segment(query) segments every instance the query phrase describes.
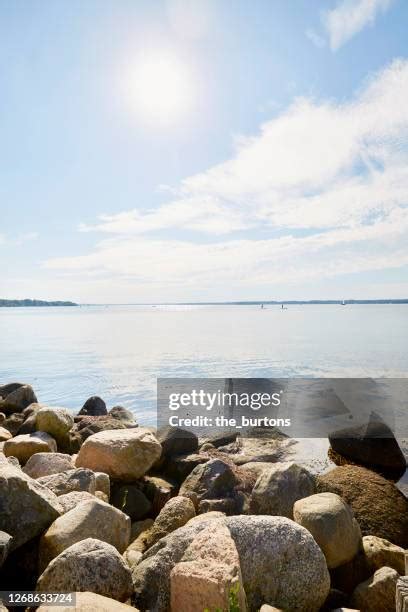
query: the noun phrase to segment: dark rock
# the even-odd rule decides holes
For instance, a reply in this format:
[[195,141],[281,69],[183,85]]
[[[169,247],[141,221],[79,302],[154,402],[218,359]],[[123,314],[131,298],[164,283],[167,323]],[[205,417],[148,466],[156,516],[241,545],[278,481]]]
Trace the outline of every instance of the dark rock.
[[166,474],[175,479],[178,483],[182,483],[193,470],[197,466],[208,462],[212,458],[208,455],[203,453],[194,453],[192,454],[188,454],[171,457],[166,463],[165,468]]
[[200,448],[205,444],[210,443],[213,447],[217,448],[228,445],[234,443],[238,435],[238,432],[230,432],[228,433],[222,433],[216,434],[202,441]]
[[[38,565],[39,535],[10,552],[0,572],[0,590],[17,591],[34,591],[37,579],[39,574]],[[13,608],[13,610],[25,610],[25,608]]]
[[198,513],[202,514],[215,511],[222,512],[228,516],[239,514],[242,508],[242,500],[234,497],[229,498],[211,499],[204,499],[199,502],[198,509]]
[[151,514],[155,516],[158,514],[170,498],[176,494],[176,484],[171,480],[162,477],[154,476],[145,476],[143,479],[143,491],[151,503]]
[[10,547],[10,545],[12,538],[9,534],[3,531],[0,531],[0,568],[1,568],[8,554]]
[[372,414],[368,424],[363,426],[345,429],[335,432],[329,436],[329,439],[332,449],[344,457],[352,460],[352,461],[375,470],[393,470],[403,473],[406,468],[406,463],[405,458],[391,429],[376,415]]
[[158,430],[156,436],[162,446],[162,457],[167,458],[172,456],[195,452],[198,448],[198,437],[192,432],[179,428],[167,426],[169,427],[162,428]]
[[328,491],[338,494],[352,507],[354,515],[360,526],[362,535],[374,535],[390,541],[404,548],[408,547],[408,501],[395,485],[378,474],[362,467],[350,465],[336,468],[317,478],[317,487],[319,492]]
[[351,594],[357,585],[369,578],[372,574],[365,555],[363,551],[360,551],[352,560],[336,568],[329,570],[331,577],[331,583],[334,588],[346,593]]
[[[11,383],[11,385],[5,385],[0,388],[0,397],[4,398],[0,402],[0,410],[6,414],[11,414],[17,412],[21,412],[32,403],[37,403],[37,398],[32,387],[29,385],[22,385],[19,383]],[[11,391],[8,390],[14,385],[20,385]]]
[[79,412],[78,415],[99,416],[107,415],[108,414],[105,402],[101,398],[97,396],[93,396],[88,398]]
[[151,503],[137,485],[129,484],[115,484],[112,488],[111,498],[110,502],[114,506],[129,516],[132,521],[137,521],[147,516],[151,508]]
[[5,419],[2,425],[5,428],[14,436],[18,434],[20,429],[24,421],[24,416],[20,413],[13,413]]
[[335,610],[346,608],[348,603],[348,595],[342,591],[331,587],[329,594],[321,611],[322,612],[331,612]]
[[180,488],[179,494],[191,499],[196,507],[203,499],[216,499],[228,497],[232,497],[235,486],[238,486],[239,481],[234,471],[229,464],[219,459],[213,459],[202,465],[198,465],[184,481]]

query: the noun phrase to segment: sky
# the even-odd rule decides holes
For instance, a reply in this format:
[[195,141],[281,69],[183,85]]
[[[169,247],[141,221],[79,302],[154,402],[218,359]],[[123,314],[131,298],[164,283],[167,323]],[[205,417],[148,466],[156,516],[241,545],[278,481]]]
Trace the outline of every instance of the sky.
[[0,218],[1,296],[7,298],[68,299],[83,303],[116,303],[251,300],[408,298],[408,3],[404,0],[102,0],[0,0]]

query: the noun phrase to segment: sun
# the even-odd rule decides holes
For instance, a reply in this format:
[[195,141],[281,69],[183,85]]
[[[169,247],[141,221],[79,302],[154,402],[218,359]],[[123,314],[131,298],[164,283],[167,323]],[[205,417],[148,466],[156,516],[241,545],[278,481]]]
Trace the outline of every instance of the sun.
[[187,65],[174,56],[165,53],[140,58],[135,67],[132,77],[132,97],[138,113],[142,115],[144,119],[162,123],[171,123],[179,120],[190,110],[192,102],[192,83]]

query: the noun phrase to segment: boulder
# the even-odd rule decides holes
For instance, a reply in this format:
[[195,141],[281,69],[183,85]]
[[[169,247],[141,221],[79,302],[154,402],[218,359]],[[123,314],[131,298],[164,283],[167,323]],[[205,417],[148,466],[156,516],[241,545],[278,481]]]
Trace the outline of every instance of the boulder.
[[172,480],[162,477],[146,475],[143,479],[143,492],[150,501],[152,506],[151,510],[152,514],[157,515],[172,496],[175,495],[177,488],[176,484]]
[[99,491],[97,490],[94,495],[95,495],[96,498],[107,503],[109,503],[109,497],[103,491]]
[[198,465],[207,463],[212,458],[208,454],[200,452],[201,453],[196,453],[173,456],[169,457],[166,461],[165,470],[168,475],[173,478],[179,483],[182,483],[193,470]]
[[129,568],[114,546],[94,538],[86,538],[71,545],[53,559],[39,578],[37,584],[37,591],[46,592],[64,592],[89,591],[124,602],[131,596],[133,589],[131,573]]
[[0,464],[0,527],[14,538],[11,543],[12,550],[19,547],[44,531],[63,511],[55,494],[24,473],[20,469],[6,462]]
[[179,495],[190,498],[197,508],[201,500],[232,496],[235,487],[239,481],[234,471],[229,464],[219,459],[212,459],[206,463],[197,466],[185,480],[180,488]]
[[188,498],[181,496],[177,496],[170,499],[161,510],[152,527],[146,535],[146,547],[148,548],[154,544],[159,540],[187,523],[192,518],[196,515],[193,502]]
[[165,459],[171,456],[189,453],[194,453],[198,448],[198,437],[192,432],[176,427],[167,426],[158,430],[156,436],[162,446],[162,455]]
[[358,466],[349,465],[336,468],[325,474],[318,477],[317,486],[320,492],[328,491],[340,495],[352,508],[355,517],[359,524],[363,536],[368,535],[374,535],[385,539],[404,548],[408,547],[408,501],[394,484],[374,472]]
[[360,528],[354,517],[352,510],[339,495],[331,493],[319,493],[296,501],[293,508],[294,520],[308,530],[322,550],[329,568],[335,568],[351,560],[358,552],[362,543]]
[[134,415],[131,411],[121,406],[116,406],[109,410],[108,415],[111,417],[132,425],[133,426],[137,425]]
[[121,511],[95,498],[92,500],[80,502],[76,507],[59,517],[48,529],[41,538],[39,552],[39,564],[42,571],[50,561],[71,545],[87,538],[95,538],[114,545],[121,554],[128,547],[130,535],[130,519]]
[[20,383],[9,383],[11,384],[1,386],[0,389],[0,409],[2,413],[9,414],[19,412],[21,412],[32,403],[37,403],[37,399],[33,389],[30,385],[24,385]]
[[364,466],[370,467],[375,470],[386,470],[405,471],[406,467],[406,463],[405,458],[392,431],[382,420],[378,415],[372,413],[368,424],[357,427],[353,427],[337,431],[330,435],[329,439],[332,449],[344,457]]
[[175,565],[170,573],[170,585],[171,611],[195,612],[199,610],[210,609],[230,610],[232,604],[242,612],[247,611],[245,594],[242,587],[242,579],[238,552],[226,525],[218,522],[210,532],[206,530],[199,534],[187,548],[180,562]]
[[77,467],[87,467],[96,471],[102,471],[108,474],[111,478],[127,482],[136,480],[145,474],[160,456],[161,452],[160,444],[152,433],[146,428],[139,427],[132,429],[106,431],[95,434],[86,439],[81,447],[76,460]]
[[269,469],[262,471],[256,482],[251,495],[250,506],[250,513],[257,515],[270,515],[285,516],[288,518],[293,518],[293,506],[296,501],[314,494],[315,492],[315,480],[312,474],[302,467],[292,462],[280,462],[271,465]]
[[24,421],[24,416],[20,413],[14,413],[9,416],[2,422],[2,426],[10,432],[14,437],[18,434],[21,427]]
[[350,603],[355,608],[367,612],[395,612],[396,586],[399,575],[393,568],[383,567],[375,572],[373,576],[364,582],[357,586],[352,595]]
[[94,495],[86,491],[72,491],[72,492],[61,495],[58,498],[58,503],[62,506],[64,514],[69,511],[76,507],[80,503],[84,501],[92,500],[94,499]]
[[39,452],[30,457],[24,467],[23,471],[33,478],[39,478],[73,469],[74,466],[70,455],[56,452],[51,453],[49,452]]
[[3,451],[6,456],[13,456],[17,458],[21,464],[25,464],[33,454],[41,452],[54,452],[58,449],[55,440],[48,434],[44,432],[35,432],[32,434],[22,434],[8,440],[4,443]]
[[384,566],[386,566],[394,569],[401,575],[405,575],[405,559],[406,551],[402,548],[393,544],[385,539],[374,536],[365,536],[363,539],[363,547],[368,566],[372,574],[377,570]]
[[142,609],[153,609],[157,612],[163,612],[168,609],[170,601],[170,575],[174,566],[181,561],[189,545],[206,529],[205,535],[210,537],[219,524],[227,526],[237,549],[240,561],[243,584],[247,598],[249,610],[257,610],[264,603],[272,603],[276,606],[287,610],[317,611],[323,604],[329,592],[330,580],[324,555],[308,531],[287,518],[267,516],[239,516],[226,518],[212,517],[201,515],[159,541],[143,555],[142,559],[132,570],[135,589],[135,603]]
[[3,427],[0,426],[0,442],[4,442],[9,439],[13,437],[12,436],[11,432],[7,429]]
[[12,539],[12,536],[7,533],[3,531],[0,531],[0,568],[1,568],[9,552]]
[[103,472],[95,472],[95,482],[96,490],[102,492],[106,495],[109,500],[110,497],[110,480],[109,475]]
[[149,512],[151,508],[151,503],[137,485],[129,484],[123,484],[113,486],[111,500],[112,505],[119,509],[130,517],[132,521],[136,521],[145,517]]
[[99,416],[107,415],[107,410],[105,402],[101,398],[97,396],[93,396],[88,398],[79,412],[78,415]]
[[[118,601],[92,592],[77,592],[75,595],[75,612],[138,612],[136,609]],[[73,607],[71,606],[58,605],[58,607],[46,604],[43,604],[37,608],[37,612],[73,612]]]
[[42,407],[36,414],[36,424],[37,430],[49,433],[57,442],[59,446],[67,446],[68,442],[68,433],[75,423],[72,415],[67,409],[58,407]]
[[67,470],[67,471],[38,478],[38,482],[46,486],[54,492],[58,496],[66,494],[75,491],[86,491],[92,494],[96,492],[95,476],[94,472],[88,469],[82,468],[81,468]]
[[33,433],[37,430],[36,423],[36,415],[39,410],[44,406],[38,403],[33,403],[23,410],[22,414],[24,418],[24,421],[19,429],[18,434],[24,434]]

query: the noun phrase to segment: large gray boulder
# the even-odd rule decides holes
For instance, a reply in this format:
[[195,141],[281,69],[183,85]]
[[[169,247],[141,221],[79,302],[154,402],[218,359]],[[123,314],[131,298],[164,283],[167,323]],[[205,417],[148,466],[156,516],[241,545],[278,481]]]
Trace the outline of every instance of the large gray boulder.
[[324,553],[329,568],[335,568],[351,560],[358,552],[362,544],[361,532],[358,524],[354,517],[351,507],[337,495],[329,492],[309,496],[294,503],[294,520],[310,532]]
[[308,531],[287,518],[273,516],[240,516],[220,518],[203,515],[194,519],[168,536],[162,539],[144,554],[141,561],[132,569],[135,588],[135,603],[142,609],[149,609],[162,612],[168,609],[170,598],[170,574],[174,566],[181,561],[186,550],[200,533],[207,529],[210,537],[218,522],[227,526],[238,551],[244,588],[248,602],[248,610],[258,610],[263,603],[272,603],[279,608],[309,612],[317,612],[323,604],[329,592],[330,586],[330,579],[324,555]]
[[74,468],[72,457],[68,454],[58,453],[40,452],[31,456],[25,465],[23,471],[30,476],[35,479],[66,471]]
[[271,465],[269,469],[263,470],[259,476],[252,491],[250,503],[250,514],[260,515],[265,514],[283,516],[293,519],[293,506],[296,501],[314,494],[316,489],[314,476],[304,468],[292,462],[279,462]]
[[96,479],[93,471],[85,468],[69,469],[67,471],[38,478],[38,482],[46,486],[54,492],[58,496],[66,494],[75,491],[86,491],[92,494],[95,494],[96,488]]
[[72,545],[52,560],[38,580],[36,590],[43,592],[64,592],[89,591],[124,602],[130,597],[133,591],[133,587],[130,569],[116,549],[111,545],[97,539],[87,538]]
[[197,508],[201,501],[205,499],[224,498],[232,495],[235,487],[239,482],[234,470],[229,464],[219,459],[213,459],[204,464],[197,465],[184,481],[180,488],[179,495],[190,498]]
[[89,538],[95,538],[113,545],[122,554],[129,544],[131,524],[129,517],[119,510],[96,498],[92,500],[84,501],[58,518],[41,537],[39,551],[39,561],[40,569],[44,569],[50,561],[71,545],[81,540]]
[[139,427],[131,429],[102,431],[87,438],[81,447],[76,460],[77,467],[86,467],[96,471],[106,472],[111,478],[127,482],[131,482],[138,479],[144,475],[161,455],[161,445],[149,429]]
[[25,474],[18,468],[8,463],[9,462],[0,463],[0,528],[12,536],[11,549],[17,548],[41,533],[64,511],[58,502],[58,498],[47,488]]

